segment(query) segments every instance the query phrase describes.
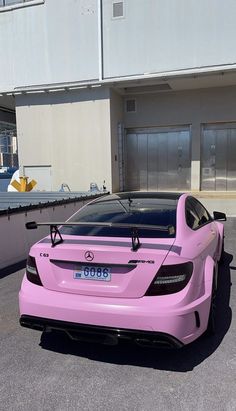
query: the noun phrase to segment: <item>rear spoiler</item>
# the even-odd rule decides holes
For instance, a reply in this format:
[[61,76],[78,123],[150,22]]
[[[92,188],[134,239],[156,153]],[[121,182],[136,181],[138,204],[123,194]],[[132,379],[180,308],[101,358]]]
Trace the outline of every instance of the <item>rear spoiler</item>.
[[[25,226],[28,229],[36,229],[40,226],[50,226],[50,233],[52,248],[59,244],[63,242],[63,239],[59,230],[58,227],[63,226],[82,226],[99,227],[122,228],[127,228],[131,230],[132,240],[132,251],[136,251],[140,248],[141,244],[139,238],[138,231],[139,229],[146,230],[154,230],[158,231],[167,232],[172,236],[175,232],[174,225],[162,226],[153,225],[135,224],[136,225],[123,223],[103,222],[48,222],[38,223],[34,221],[32,222],[27,222]],[[57,240],[57,236],[59,237]]]

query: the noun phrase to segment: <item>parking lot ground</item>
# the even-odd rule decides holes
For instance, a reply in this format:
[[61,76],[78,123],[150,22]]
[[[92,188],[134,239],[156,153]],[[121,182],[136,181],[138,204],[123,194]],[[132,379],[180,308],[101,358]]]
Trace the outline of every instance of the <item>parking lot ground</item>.
[[225,224],[226,235],[225,242],[225,259],[219,273],[219,289],[217,297],[217,334],[213,337],[204,337],[180,350],[161,350],[139,347],[123,343],[113,347],[73,342],[67,339],[63,334],[47,333],[21,328],[19,324],[18,301],[18,293],[23,274],[22,270],[10,274],[5,271],[0,273],[0,411],[75,410],[144,410],[225,411],[236,410],[236,227],[236,218],[230,218]]

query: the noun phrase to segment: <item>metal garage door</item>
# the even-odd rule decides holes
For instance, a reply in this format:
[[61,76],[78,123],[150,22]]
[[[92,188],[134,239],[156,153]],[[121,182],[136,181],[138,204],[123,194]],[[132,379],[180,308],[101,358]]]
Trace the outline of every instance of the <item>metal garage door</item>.
[[220,191],[232,191],[236,190],[236,123],[230,123],[232,124],[212,125],[204,125],[202,129],[201,165],[201,190]]
[[154,129],[143,129],[127,130],[124,149],[125,157],[125,190],[145,190],[149,191],[164,190],[186,190],[190,189],[190,170],[191,166],[190,153],[190,127],[180,127],[182,128]]

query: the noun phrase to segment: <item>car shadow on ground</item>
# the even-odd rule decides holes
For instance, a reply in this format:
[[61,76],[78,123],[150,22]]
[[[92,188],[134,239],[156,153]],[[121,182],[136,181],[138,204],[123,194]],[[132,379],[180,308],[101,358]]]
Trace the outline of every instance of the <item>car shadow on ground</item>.
[[234,257],[230,254],[224,253],[224,262],[219,267],[216,318],[216,334],[211,337],[203,336],[191,344],[180,349],[167,349],[147,348],[139,347],[130,343],[122,342],[115,346],[109,346],[71,341],[64,333],[50,332],[44,332],[41,337],[40,346],[44,349],[57,352],[92,359],[90,360],[116,364],[124,364],[142,367],[148,367],[156,369],[183,372],[191,371],[214,352],[221,343],[230,326],[232,317],[232,312],[229,306],[231,285],[230,268],[230,263]]
[[7,268],[0,269],[0,279],[1,279],[17,272],[22,269],[26,267],[26,259],[25,259],[21,261],[12,265],[5,267]]

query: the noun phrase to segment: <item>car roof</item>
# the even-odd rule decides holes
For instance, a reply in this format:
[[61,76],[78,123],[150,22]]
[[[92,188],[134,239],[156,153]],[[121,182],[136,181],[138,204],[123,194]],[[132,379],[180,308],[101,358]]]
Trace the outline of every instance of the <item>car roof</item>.
[[106,195],[95,200],[93,203],[103,203],[116,200],[140,200],[140,202],[150,199],[151,200],[157,200],[156,202],[158,205],[158,199],[163,205],[163,200],[165,200],[166,205],[177,205],[177,203],[179,199],[183,193],[167,192],[148,192],[134,191],[132,192],[123,192]]

